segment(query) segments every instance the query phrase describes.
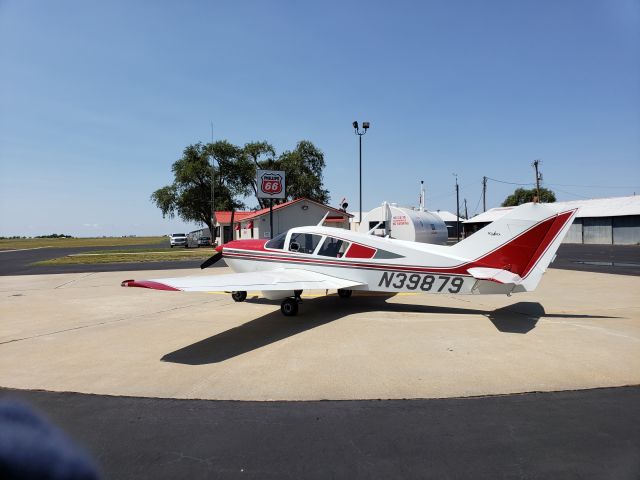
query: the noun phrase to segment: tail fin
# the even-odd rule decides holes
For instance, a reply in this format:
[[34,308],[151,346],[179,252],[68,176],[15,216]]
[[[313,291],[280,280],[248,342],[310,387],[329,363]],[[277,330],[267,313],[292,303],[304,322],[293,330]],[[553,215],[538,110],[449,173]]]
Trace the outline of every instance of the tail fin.
[[569,229],[578,209],[573,209],[561,211],[552,204],[536,204],[530,203],[515,208],[504,216],[483,228],[468,238],[451,247],[453,254],[464,258],[473,259],[469,265],[468,272],[475,277],[492,280],[502,283],[510,283],[523,286],[520,290],[531,291],[536,288],[544,272],[554,257],[557,250]]

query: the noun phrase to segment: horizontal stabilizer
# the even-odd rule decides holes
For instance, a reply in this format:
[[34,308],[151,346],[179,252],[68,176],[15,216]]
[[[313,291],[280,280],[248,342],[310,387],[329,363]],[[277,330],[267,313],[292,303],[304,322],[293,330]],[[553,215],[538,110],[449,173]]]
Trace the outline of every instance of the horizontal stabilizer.
[[493,281],[502,284],[512,284],[517,285],[521,283],[522,279],[519,275],[504,269],[488,268],[483,268],[480,267],[476,268],[472,268],[468,269],[468,273],[472,275],[475,279]]

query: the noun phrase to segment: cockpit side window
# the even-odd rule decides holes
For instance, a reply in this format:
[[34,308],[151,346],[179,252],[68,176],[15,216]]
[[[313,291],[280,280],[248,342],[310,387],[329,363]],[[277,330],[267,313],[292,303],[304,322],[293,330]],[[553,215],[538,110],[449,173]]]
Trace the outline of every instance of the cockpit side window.
[[295,252],[308,254],[312,254],[316,248],[322,237],[318,235],[306,233],[293,233],[290,240],[289,245],[289,250]]
[[319,251],[318,250],[318,255],[337,258],[341,258],[349,246],[349,242],[344,241],[336,238],[330,237],[326,237],[326,238]]
[[287,232],[285,232],[278,235],[270,240],[265,244],[265,248],[276,249],[280,249],[280,250],[284,249],[285,237],[286,239]]

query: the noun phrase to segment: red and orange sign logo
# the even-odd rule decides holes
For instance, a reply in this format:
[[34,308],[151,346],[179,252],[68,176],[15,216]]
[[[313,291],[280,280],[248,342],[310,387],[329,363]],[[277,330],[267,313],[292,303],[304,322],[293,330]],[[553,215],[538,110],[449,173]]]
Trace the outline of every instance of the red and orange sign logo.
[[277,195],[281,193],[283,188],[283,184],[281,176],[277,174],[263,174],[261,178],[261,189],[265,194],[270,195]]

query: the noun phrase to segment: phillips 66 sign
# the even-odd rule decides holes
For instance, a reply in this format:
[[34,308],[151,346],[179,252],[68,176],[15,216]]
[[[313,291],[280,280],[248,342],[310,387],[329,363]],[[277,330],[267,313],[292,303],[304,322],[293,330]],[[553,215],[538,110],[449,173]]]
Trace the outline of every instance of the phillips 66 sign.
[[258,198],[270,198],[285,199],[285,171],[261,170],[257,170],[257,176]]

